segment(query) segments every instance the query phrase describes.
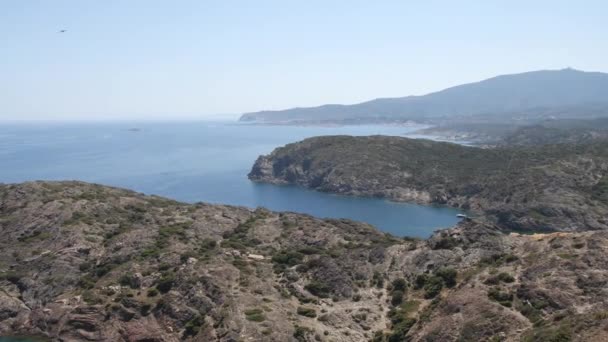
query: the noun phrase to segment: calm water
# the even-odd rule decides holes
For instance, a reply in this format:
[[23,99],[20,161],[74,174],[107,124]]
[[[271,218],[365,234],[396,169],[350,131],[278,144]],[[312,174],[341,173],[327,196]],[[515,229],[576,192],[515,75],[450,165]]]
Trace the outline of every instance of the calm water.
[[[302,212],[321,217],[348,218],[368,222],[383,230],[398,235],[426,237],[435,229],[456,224],[455,209],[393,203],[380,199],[356,198],[327,194],[289,186],[277,186],[250,182],[246,176],[258,155],[269,153],[276,147],[311,136],[341,134],[360,135],[384,134],[404,136],[420,127],[375,126],[317,127],[254,126],[231,123],[183,122],[169,123],[8,124],[0,124],[0,182],[9,183],[31,180],[61,180],[74,179],[128,188],[149,194],[155,194],[189,202],[199,201],[256,207],[261,206],[274,210]],[[135,132],[129,128],[139,128]]]

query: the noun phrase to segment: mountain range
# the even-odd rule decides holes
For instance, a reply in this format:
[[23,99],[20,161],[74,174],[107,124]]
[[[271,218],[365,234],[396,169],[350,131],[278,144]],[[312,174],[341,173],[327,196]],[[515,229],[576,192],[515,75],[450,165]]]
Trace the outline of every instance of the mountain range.
[[331,121],[354,122],[415,120],[477,116],[518,118],[527,117],[589,117],[608,116],[608,74],[599,72],[587,72],[568,68],[560,70],[545,70],[498,76],[478,82],[460,85],[421,96],[410,96],[395,98],[381,98],[357,104],[347,105],[331,104],[314,107],[246,113],[239,118],[243,122],[282,123],[315,122]]

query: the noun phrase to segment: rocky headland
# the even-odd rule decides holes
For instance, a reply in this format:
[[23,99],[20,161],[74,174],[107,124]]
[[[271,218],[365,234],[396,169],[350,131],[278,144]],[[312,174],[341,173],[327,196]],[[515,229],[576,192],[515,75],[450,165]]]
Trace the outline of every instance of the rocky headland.
[[248,176],[251,180],[279,184],[294,184],[322,191],[349,195],[383,197],[391,200],[446,205],[461,208],[505,230],[540,231],[576,231],[608,229],[608,143],[605,139],[583,144],[550,144],[538,146],[508,146],[486,149],[428,140],[381,136],[360,137],[342,136],[326,136],[312,138],[275,149],[271,154],[259,157]]

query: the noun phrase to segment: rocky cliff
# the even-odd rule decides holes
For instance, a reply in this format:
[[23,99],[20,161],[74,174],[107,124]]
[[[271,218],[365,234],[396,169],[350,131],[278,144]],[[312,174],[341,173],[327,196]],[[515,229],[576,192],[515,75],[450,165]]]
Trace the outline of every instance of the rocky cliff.
[[276,149],[269,155],[258,158],[249,175],[251,180],[279,184],[295,184],[318,190],[350,195],[382,197],[397,201],[409,201],[427,204],[444,204],[469,210],[508,230],[537,230],[570,231],[608,228],[608,185],[608,143],[604,140],[587,144],[558,144],[485,149],[435,141],[382,136],[362,137],[330,136],[312,138]]
[[303,215],[207,204],[190,205],[130,191],[77,182],[38,182],[0,186],[0,311],[0,335],[36,335],[64,341],[404,341],[513,341],[517,340],[538,341],[559,340],[600,341],[608,339],[608,232],[557,233],[530,235],[504,235],[494,227],[470,220],[452,229],[440,231],[427,241],[390,237],[365,224],[342,220],[322,220]]

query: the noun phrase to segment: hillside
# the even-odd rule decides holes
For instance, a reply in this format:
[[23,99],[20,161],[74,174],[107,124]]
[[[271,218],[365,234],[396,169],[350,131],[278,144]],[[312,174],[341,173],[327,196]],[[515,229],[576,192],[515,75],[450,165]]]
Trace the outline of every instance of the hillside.
[[478,115],[515,118],[530,117],[538,118],[549,117],[583,117],[608,116],[608,74],[596,72],[585,72],[571,69],[547,70],[500,76],[474,83],[461,85],[425,95],[378,99],[353,105],[327,105],[316,107],[246,113],[241,116],[240,121],[280,123],[330,122],[361,123],[377,121],[414,120],[453,116],[464,117]]
[[258,158],[249,175],[251,180],[280,184],[296,184],[317,190],[350,195],[382,197],[398,201],[412,201],[427,204],[446,204],[472,211],[476,215],[482,215],[505,229],[570,231],[608,228],[608,222],[605,218],[608,213],[608,189],[605,185],[608,178],[608,142],[604,140],[588,144],[562,144],[484,149],[434,141],[382,136],[362,137],[334,136],[312,138],[276,149],[272,154]]
[[190,205],[119,189],[77,182],[38,182],[0,186],[0,335],[44,335],[54,340],[85,341],[404,341],[468,341],[472,340],[535,341],[559,340],[596,341],[608,339],[608,300],[605,284],[608,280],[608,232],[562,233],[539,235],[503,235],[490,226],[473,221],[439,232],[427,241],[392,238],[367,225],[345,220],[321,220],[303,215],[207,204]]
[[446,120],[431,127],[417,131],[416,134],[429,135],[452,141],[463,141],[483,146],[533,146],[553,144],[583,144],[608,139],[608,118],[596,118],[594,119],[560,119],[538,120],[532,123],[515,121],[505,122],[498,122],[494,120],[477,121],[470,119],[465,121],[457,120]]

